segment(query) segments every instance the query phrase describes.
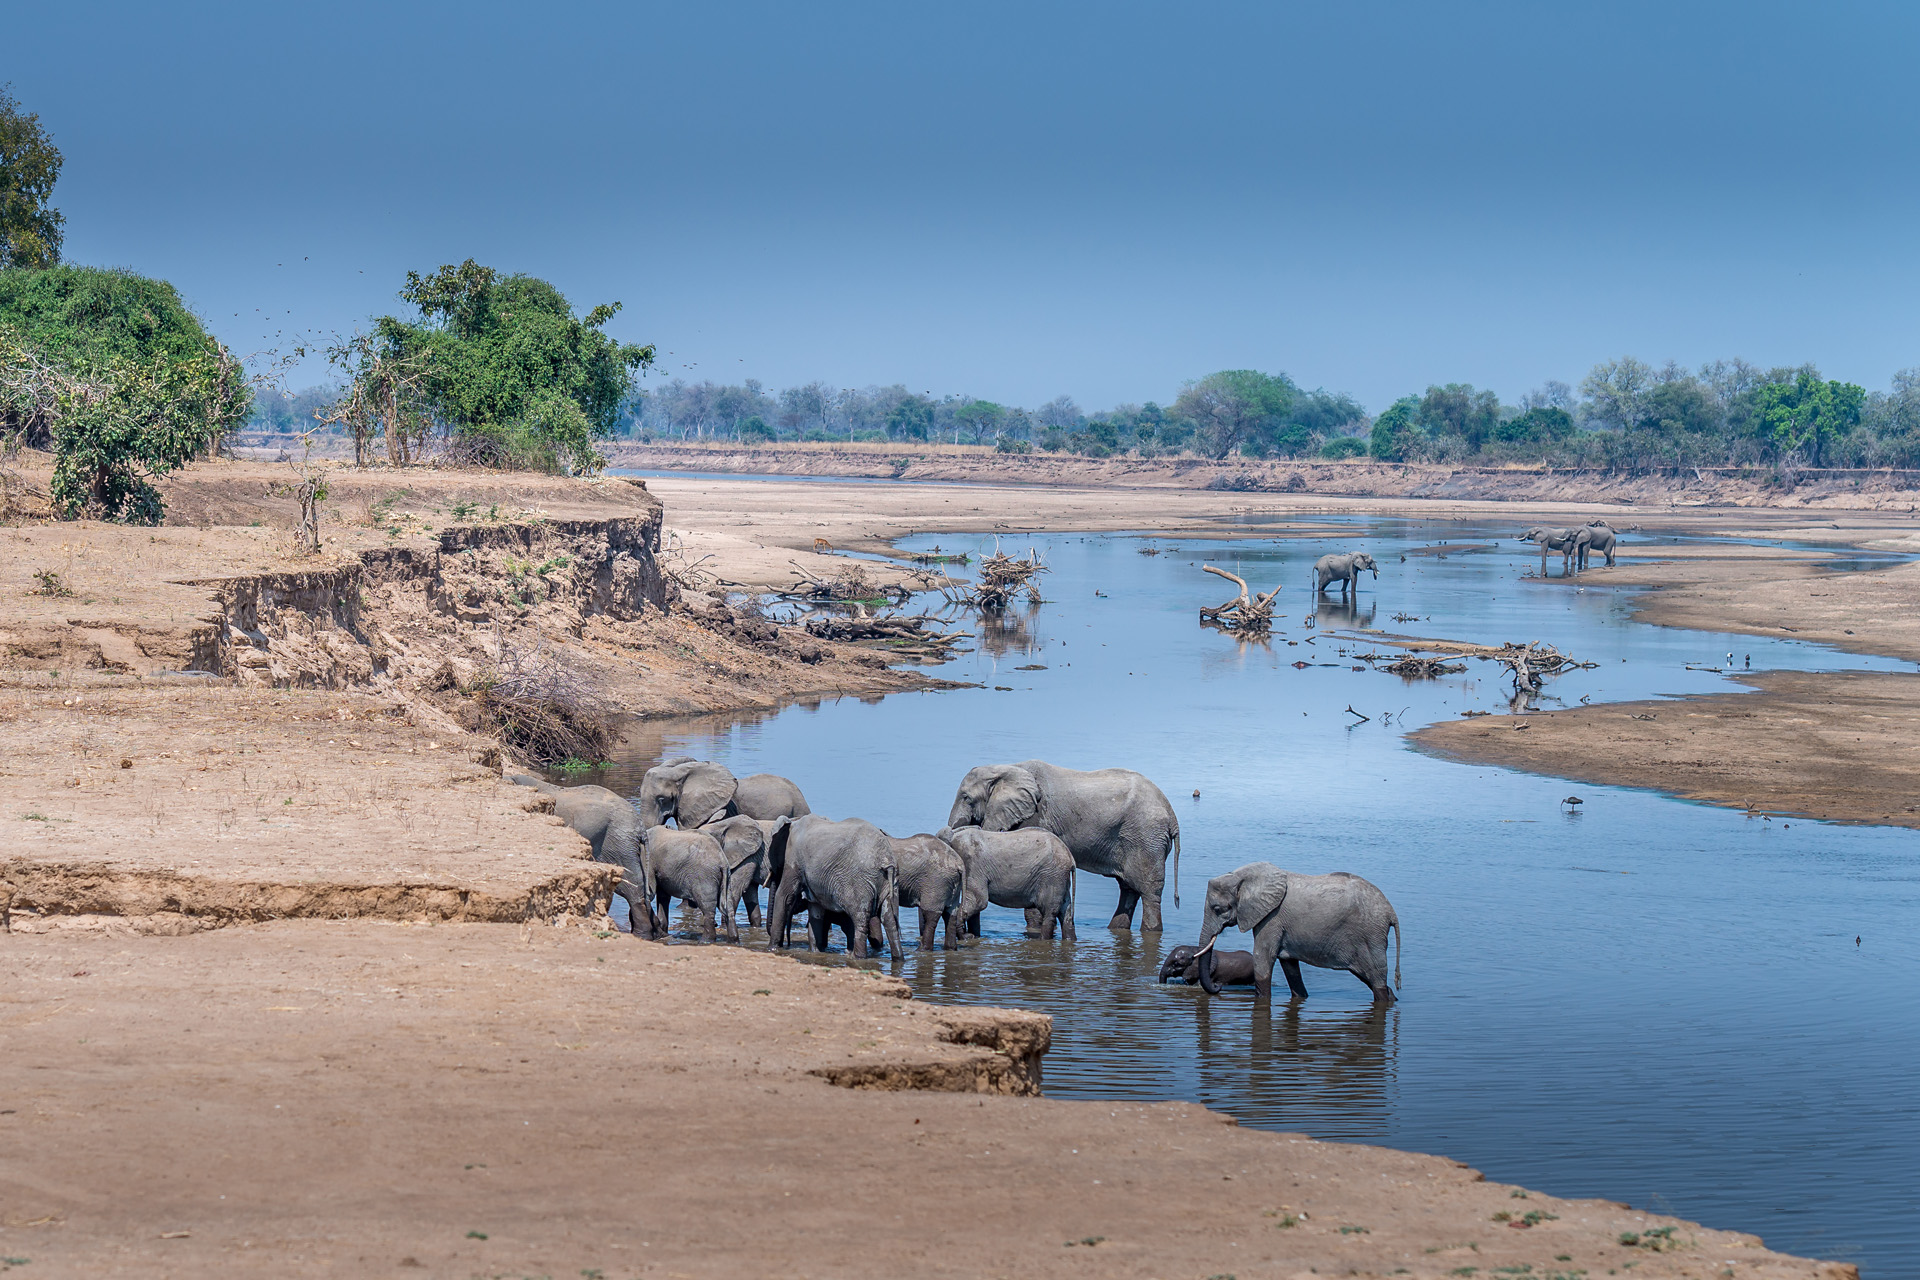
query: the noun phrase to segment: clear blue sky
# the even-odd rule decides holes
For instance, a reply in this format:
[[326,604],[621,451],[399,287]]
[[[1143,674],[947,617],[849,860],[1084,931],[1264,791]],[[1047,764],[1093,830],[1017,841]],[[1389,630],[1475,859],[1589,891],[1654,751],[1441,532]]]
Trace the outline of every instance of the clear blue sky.
[[554,280],[579,308],[624,302],[610,331],[673,351],[666,372],[722,380],[888,382],[1032,405],[1065,392],[1089,407],[1173,396],[1181,382],[1219,368],[1256,367],[1357,395],[1372,409],[1434,381],[1470,381],[1513,398],[1549,377],[1575,382],[1600,358],[1804,360],[1873,389],[1920,360],[1920,6],[1909,4],[1235,4],[507,5],[475,0],[450,5],[36,5],[7,17],[0,75],[53,132],[68,161],[55,199],[68,216],[67,257],[168,277],[236,350],[254,350],[284,331],[344,331],[397,304],[404,272],[468,258]]

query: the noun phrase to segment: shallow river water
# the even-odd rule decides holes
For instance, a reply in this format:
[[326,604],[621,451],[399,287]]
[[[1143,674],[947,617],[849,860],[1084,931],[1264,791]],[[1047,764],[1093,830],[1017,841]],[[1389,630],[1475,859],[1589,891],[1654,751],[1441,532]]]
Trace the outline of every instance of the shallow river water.
[[[1113,882],[1080,877],[1077,944],[1025,941],[1019,912],[989,909],[984,944],[958,953],[909,951],[903,973],[926,999],[1039,1008],[1056,1016],[1045,1090],[1057,1098],[1195,1099],[1258,1126],[1450,1155],[1505,1180],[1568,1196],[1600,1196],[1762,1235],[1775,1248],[1859,1262],[1869,1277],[1920,1276],[1920,937],[1920,834],[1756,817],[1633,791],[1445,762],[1408,748],[1403,732],[1472,709],[1505,710],[1508,685],[1490,663],[1435,682],[1407,682],[1341,656],[1377,648],[1349,628],[1487,642],[1542,640],[1600,666],[1554,680],[1551,694],[1597,702],[1735,689],[1725,676],[1686,667],[1751,663],[1752,669],[1913,669],[1788,640],[1659,628],[1629,621],[1628,595],[1593,572],[1574,585],[1524,577],[1538,566],[1501,526],[1366,520],[1324,522],[1365,536],[1227,542],[1122,536],[1021,537],[1047,558],[1046,604],[1025,611],[938,674],[988,687],[796,707],[767,716],[666,726],[661,748],[796,778],[817,813],[866,817],[897,836],[941,827],[960,776],[973,764],[1040,757],[1073,767],[1131,766],[1173,798],[1184,830],[1180,907],[1167,894],[1164,936],[1109,933]],[[1352,976],[1307,967],[1308,1001],[1255,1011],[1250,991],[1217,996],[1153,981],[1163,949],[1194,938],[1206,878],[1254,859],[1305,872],[1354,871],[1384,888],[1406,927],[1400,1003],[1378,1012]],[[1197,609],[1234,593],[1199,564],[1239,568],[1259,590],[1286,581],[1271,646],[1247,645],[1197,624]],[[1357,612],[1313,601],[1309,566],[1320,553],[1367,548],[1382,574],[1364,579]],[[652,752],[585,778],[631,793]],[[947,535],[907,544],[978,552],[980,539]],[[1491,548],[1435,553],[1438,542]]]

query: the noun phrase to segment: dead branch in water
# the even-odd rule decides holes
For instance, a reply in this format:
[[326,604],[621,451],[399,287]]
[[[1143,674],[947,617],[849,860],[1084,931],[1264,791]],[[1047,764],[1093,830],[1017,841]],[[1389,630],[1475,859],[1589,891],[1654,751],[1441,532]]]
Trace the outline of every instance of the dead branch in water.
[[1410,655],[1380,669],[1393,674],[1411,678],[1434,678],[1465,672],[1465,663],[1448,663],[1444,656],[1426,657]]
[[1271,630],[1274,599],[1280,591],[1279,585],[1265,594],[1253,595],[1244,578],[1212,565],[1202,565],[1203,571],[1227,579],[1239,586],[1239,595],[1219,606],[1200,610],[1201,619],[1230,630],[1259,633]]
[[1036,550],[1030,549],[1027,558],[1017,559],[1000,552],[996,547],[994,554],[980,561],[979,580],[975,584],[955,583],[949,577],[941,589],[950,602],[991,612],[1001,612],[1009,606],[1016,594],[1024,593],[1030,603],[1042,603],[1036,580],[1047,569]]

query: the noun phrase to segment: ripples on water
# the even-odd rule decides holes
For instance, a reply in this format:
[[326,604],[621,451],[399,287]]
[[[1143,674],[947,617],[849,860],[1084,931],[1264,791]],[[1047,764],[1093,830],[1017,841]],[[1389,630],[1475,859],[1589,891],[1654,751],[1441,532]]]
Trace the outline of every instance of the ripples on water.
[[[1351,667],[1370,642],[1326,633],[1354,626],[1473,641],[1544,640],[1601,666],[1554,682],[1555,695],[1598,702],[1739,688],[1687,663],[1767,668],[1912,670],[1907,663],[1841,654],[1793,641],[1648,627],[1628,621],[1627,597],[1593,572],[1579,586],[1521,579],[1539,561],[1513,545],[1509,528],[1374,520],[1359,542],[1310,537],[1239,543],[1120,537],[1031,537],[1051,564],[1046,604],[983,630],[980,648],[939,673],[989,688],[790,708],[775,715],[646,725],[631,757],[591,779],[630,793],[648,762],[670,750],[794,776],[818,813],[866,817],[899,836],[940,827],[960,776],[974,763],[1042,757],[1074,767],[1128,766],[1152,776],[1174,800],[1183,828],[1182,900],[1161,938],[1109,934],[1113,882],[1081,877],[1077,944],[1027,942],[1019,913],[989,909],[985,944],[957,953],[909,953],[902,972],[924,999],[1041,1008],[1057,1018],[1046,1091],[1059,1098],[1195,1099],[1258,1126],[1436,1152],[1556,1194],[1601,1196],[1763,1235],[1774,1248],[1862,1262],[1869,1277],[1920,1276],[1920,1021],[1915,832],[1749,818],[1644,793],[1443,762],[1408,749],[1402,732],[1473,709],[1505,710],[1506,684],[1488,663],[1446,681],[1414,682]],[[1351,975],[1305,967],[1310,1000],[1255,1013],[1250,991],[1216,996],[1153,981],[1164,948],[1194,939],[1206,877],[1257,859],[1304,871],[1353,870],[1386,890],[1407,928],[1401,1003],[1377,1012]],[[1286,581],[1274,643],[1250,646],[1197,626],[1196,609],[1232,594],[1201,562],[1237,569],[1261,589]],[[1359,546],[1374,552],[1383,573],[1365,580],[1357,611],[1313,601],[1308,567],[1320,553]],[[916,538],[912,547],[970,548],[974,538]],[[1576,790],[1587,802],[1572,816],[1558,802]],[[1492,547],[1440,554],[1438,541]]]

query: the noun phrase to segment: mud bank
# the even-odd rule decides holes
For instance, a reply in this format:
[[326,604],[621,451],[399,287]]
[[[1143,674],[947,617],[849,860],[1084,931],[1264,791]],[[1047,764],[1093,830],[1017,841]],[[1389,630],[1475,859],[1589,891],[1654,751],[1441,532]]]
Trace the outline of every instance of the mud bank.
[[[739,1275],[778,1268],[804,1275],[1458,1275],[1460,1269],[1657,1276],[1849,1277],[1853,1267],[1788,1259],[1745,1237],[1593,1201],[1526,1195],[1446,1159],[1247,1130],[1192,1104],[1063,1103],[1031,1095],[1049,1028],[1040,1015],[927,1007],[890,979],[726,948],[671,948],[578,928],[300,921],[165,939],[77,933],[0,939],[0,1010],[10,1051],[0,1059],[0,1141],[24,1156],[0,1167],[0,1251],[48,1275]],[[899,1091],[933,1078],[945,1092]]]
[[1044,454],[1010,455],[980,446],[936,446],[799,444],[750,446],[719,444],[627,444],[610,447],[615,466],[638,469],[1084,487],[1122,487],[1485,502],[1909,510],[1920,501],[1920,470],[1805,470],[1786,474],[1763,468],[1667,468],[1635,473],[1566,468],[1457,466],[1380,463],[1365,459],[1334,461],[1279,461],[1120,457],[1104,459]]

